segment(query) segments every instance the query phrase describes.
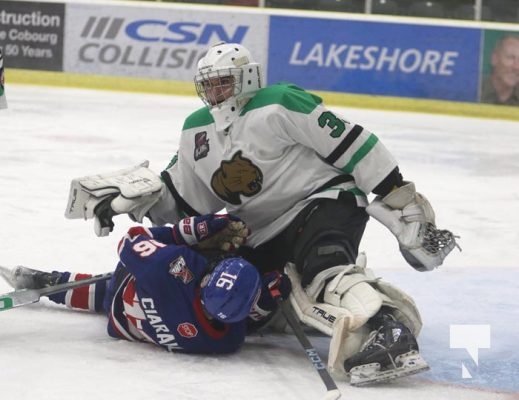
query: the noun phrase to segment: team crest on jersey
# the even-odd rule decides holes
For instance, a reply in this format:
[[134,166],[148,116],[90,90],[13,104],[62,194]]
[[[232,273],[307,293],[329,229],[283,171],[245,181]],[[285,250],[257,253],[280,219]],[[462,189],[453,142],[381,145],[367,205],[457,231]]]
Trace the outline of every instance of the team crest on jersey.
[[179,324],[177,327],[177,332],[182,336],[186,338],[192,338],[197,336],[198,332],[197,328],[191,323],[187,322],[186,322]]
[[192,281],[194,277],[192,273],[187,266],[185,260],[182,256],[180,256],[170,263],[170,268],[168,272],[176,278],[180,279],[185,285]]
[[248,159],[242,156],[242,151],[238,151],[233,156],[230,161],[222,161],[220,167],[214,173],[211,180],[211,186],[214,191],[220,198],[229,203],[236,205],[241,204],[240,195],[251,197],[260,192],[262,188],[263,178],[263,174],[261,170]]
[[204,131],[203,132],[199,132],[195,134],[195,142],[194,157],[195,161],[196,161],[202,158],[206,157],[209,151],[209,141],[207,138],[207,133],[208,132]]

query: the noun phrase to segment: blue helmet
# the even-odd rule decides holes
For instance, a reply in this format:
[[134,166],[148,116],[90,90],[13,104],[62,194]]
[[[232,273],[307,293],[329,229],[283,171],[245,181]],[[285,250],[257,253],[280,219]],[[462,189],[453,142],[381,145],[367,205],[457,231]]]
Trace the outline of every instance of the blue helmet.
[[202,284],[201,298],[205,308],[208,313],[215,318],[223,322],[229,323],[236,322],[243,320],[248,316],[253,306],[259,297],[261,289],[261,280],[258,272],[254,266],[247,261],[241,258],[228,258],[218,263],[205,284]]

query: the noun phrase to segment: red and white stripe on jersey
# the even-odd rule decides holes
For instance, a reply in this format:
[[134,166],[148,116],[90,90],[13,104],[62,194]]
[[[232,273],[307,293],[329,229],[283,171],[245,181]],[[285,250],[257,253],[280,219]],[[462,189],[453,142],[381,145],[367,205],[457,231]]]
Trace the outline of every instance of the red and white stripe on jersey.
[[196,236],[195,218],[189,217],[181,220],[178,224],[178,228],[183,240],[185,241],[187,245],[194,245],[198,243]]
[[123,291],[123,296],[122,294],[124,310],[123,313],[128,322],[128,328],[131,334],[136,338],[154,343],[153,339],[146,334],[142,327],[142,321],[146,320],[146,316],[140,304],[140,301],[136,291],[135,283],[135,279],[132,275]]
[[131,277],[123,291],[123,296],[122,294],[124,310],[123,313],[128,322],[128,327],[131,334],[140,339],[143,339],[142,330],[142,321],[146,318],[144,313],[140,305],[138,296],[136,292],[135,283],[135,278]]
[[[96,311],[95,306],[95,290],[96,284],[94,283],[87,286],[83,286],[72,290],[68,290],[65,295],[65,304],[69,307],[83,309],[92,311]],[[75,281],[92,277],[92,274],[71,273],[69,278],[69,282]]]

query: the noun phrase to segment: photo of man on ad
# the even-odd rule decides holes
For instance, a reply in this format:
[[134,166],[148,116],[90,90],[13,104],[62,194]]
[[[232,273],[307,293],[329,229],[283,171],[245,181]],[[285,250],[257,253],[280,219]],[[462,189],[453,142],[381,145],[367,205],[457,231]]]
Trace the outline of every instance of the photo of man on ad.
[[[510,32],[499,32],[485,31],[485,54],[483,68],[483,74],[481,83],[480,102],[487,103],[505,105],[519,105],[519,32],[514,33]],[[495,43],[492,47],[492,42]]]

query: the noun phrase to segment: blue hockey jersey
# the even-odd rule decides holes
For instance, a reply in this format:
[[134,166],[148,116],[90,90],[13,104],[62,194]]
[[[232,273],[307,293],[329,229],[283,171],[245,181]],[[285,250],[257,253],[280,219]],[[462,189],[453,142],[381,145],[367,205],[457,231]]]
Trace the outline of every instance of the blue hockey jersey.
[[207,261],[204,257],[187,247],[174,244],[171,228],[167,227],[149,228],[153,236],[139,235],[133,238],[126,236],[119,245],[120,261],[114,279],[109,290],[112,294],[108,312],[109,319],[108,332],[111,336],[132,341],[142,341],[156,344],[169,351],[179,351],[189,353],[227,353],[235,351],[243,344],[246,332],[246,321],[228,324],[207,318],[203,310],[200,298],[200,282],[207,273]]

